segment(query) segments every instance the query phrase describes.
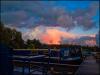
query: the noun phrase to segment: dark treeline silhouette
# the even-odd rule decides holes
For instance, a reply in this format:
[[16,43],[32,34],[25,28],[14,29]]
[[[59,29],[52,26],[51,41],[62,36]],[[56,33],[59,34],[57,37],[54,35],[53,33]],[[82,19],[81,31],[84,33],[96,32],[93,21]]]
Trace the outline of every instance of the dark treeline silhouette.
[[16,29],[12,29],[4,26],[4,24],[0,22],[0,43],[2,43],[8,45],[10,47],[16,49],[23,48],[27,49],[25,48],[29,49],[40,48],[51,48],[55,49],[64,48],[69,48],[67,47],[73,48],[78,47],[86,49],[89,49],[95,51],[99,48],[97,46],[91,47],[88,46],[74,45],[63,44],[59,45],[54,44],[50,45],[41,43],[40,41],[35,39],[31,40],[29,38],[26,42],[22,39],[22,35],[21,32],[17,31]]
[[24,39],[23,41],[22,37],[21,33],[15,30],[16,29],[11,29],[7,27],[4,27],[4,24],[0,22],[0,43],[2,43],[9,46],[9,47],[14,48],[20,48],[24,47]]
[[33,39],[34,40],[30,40],[28,39],[26,43],[26,48],[30,48],[28,49],[32,48],[30,49],[35,48],[41,48],[41,44],[42,45],[39,40]]

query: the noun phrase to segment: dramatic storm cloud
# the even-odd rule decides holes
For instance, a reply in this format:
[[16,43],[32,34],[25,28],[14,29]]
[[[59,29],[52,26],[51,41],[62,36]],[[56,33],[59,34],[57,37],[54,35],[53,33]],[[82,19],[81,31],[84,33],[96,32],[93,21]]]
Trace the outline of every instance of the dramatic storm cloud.
[[[13,27],[22,32],[23,38],[26,42],[27,39],[37,39],[41,41],[42,43],[53,44],[73,44],[88,45],[92,45],[90,46],[96,45],[96,39],[95,35],[96,35],[99,29],[99,2],[97,1],[1,1],[1,21],[8,27],[13,28]],[[92,35],[94,36],[91,36]]]
[[43,43],[50,44],[71,44],[84,45],[88,45],[92,46],[96,45],[95,36],[96,35],[78,35],[78,36],[72,33],[68,32],[62,28],[62,29],[59,27],[48,27],[41,26],[37,27],[33,30],[23,33],[23,38],[27,40],[28,39],[32,39],[30,40],[35,39],[39,40]]
[[[66,40],[74,39],[77,37],[73,34],[69,33],[64,30],[63,31],[63,27],[62,29],[59,27],[48,27],[41,26],[37,27],[34,29],[30,31],[23,33],[24,34],[23,37],[25,39],[29,39],[27,38],[31,39],[35,38],[34,39],[36,38],[40,40],[41,42],[51,44],[49,43],[56,44],[60,44],[61,40],[62,37],[68,39]],[[28,37],[28,38],[25,37],[29,36]]]

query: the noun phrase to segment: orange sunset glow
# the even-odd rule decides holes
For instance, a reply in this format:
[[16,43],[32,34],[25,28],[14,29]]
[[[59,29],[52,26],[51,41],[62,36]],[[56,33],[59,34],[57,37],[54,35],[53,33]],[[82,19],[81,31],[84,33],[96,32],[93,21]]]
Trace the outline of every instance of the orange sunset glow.
[[62,37],[68,39],[75,39],[76,36],[73,34],[65,32],[55,29],[47,29],[46,32],[46,34],[42,34],[41,38],[42,42],[49,44],[60,44],[61,40]]

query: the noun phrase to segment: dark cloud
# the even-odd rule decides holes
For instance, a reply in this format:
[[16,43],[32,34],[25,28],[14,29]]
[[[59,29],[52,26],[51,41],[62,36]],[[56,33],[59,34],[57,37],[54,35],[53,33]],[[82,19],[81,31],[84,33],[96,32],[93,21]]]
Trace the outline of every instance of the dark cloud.
[[96,27],[96,23],[93,19],[94,16],[96,16],[96,14],[99,9],[99,3],[97,2],[92,2],[88,8],[86,9],[77,9],[73,15],[74,18],[77,22],[78,26],[82,26],[85,30],[92,29],[90,28]]
[[80,36],[80,37],[73,40],[74,39],[70,40],[65,40],[67,39],[63,40],[62,41],[62,45],[64,42],[64,44],[68,43],[66,44],[71,44],[82,45],[87,46],[85,45],[91,46],[95,46],[96,44],[96,38],[93,36],[88,35],[86,36]]
[[[1,17],[2,21],[9,24],[10,22],[10,24],[14,24],[18,27],[29,27],[31,28],[32,26],[35,27],[39,25],[50,26],[57,26],[55,25],[66,28],[66,30],[69,30],[77,26],[81,27],[86,30],[88,30],[96,26],[96,24],[94,20],[93,21],[93,17],[97,14],[96,13],[99,8],[99,3],[95,2],[91,2],[88,8],[82,9],[78,8],[80,9],[73,10],[75,11],[73,13],[65,9],[68,8],[63,6],[58,6],[54,5],[54,2],[38,1],[21,1],[23,2],[19,1],[2,1],[1,4]],[[6,15],[5,13],[6,11]]]
[[13,12],[9,12],[1,13],[1,21],[2,21],[6,24],[10,24],[15,26],[18,27],[24,27],[24,25],[20,25],[23,21],[27,20],[28,17],[26,12],[24,11],[15,11]]
[[81,36],[81,37],[77,39],[77,43],[79,41],[90,40],[95,40],[95,37],[87,36]]
[[96,35],[96,43],[99,48],[100,46],[100,29],[99,31]]

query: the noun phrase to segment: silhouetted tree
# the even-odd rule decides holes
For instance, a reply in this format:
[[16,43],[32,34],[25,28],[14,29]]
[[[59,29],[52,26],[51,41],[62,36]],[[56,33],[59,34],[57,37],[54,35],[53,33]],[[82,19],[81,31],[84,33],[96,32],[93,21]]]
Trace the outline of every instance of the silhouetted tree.
[[7,45],[12,48],[23,48],[24,46],[24,41],[23,41],[21,33],[15,30],[16,29],[12,29],[5,27],[4,26],[0,21],[0,43],[3,43]]
[[42,44],[41,45],[40,41],[35,39],[31,40],[28,39],[26,43],[27,45],[26,44],[27,48],[40,48]]

